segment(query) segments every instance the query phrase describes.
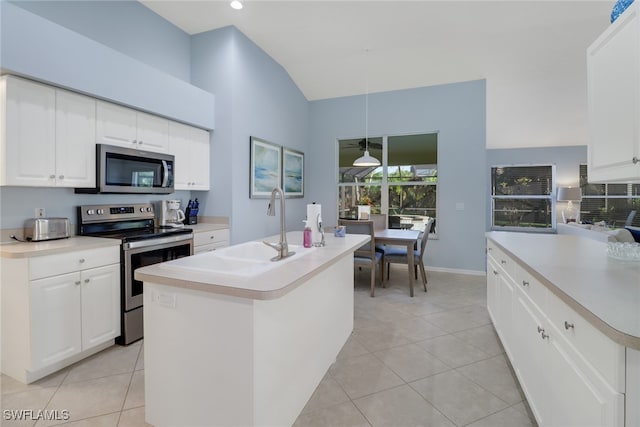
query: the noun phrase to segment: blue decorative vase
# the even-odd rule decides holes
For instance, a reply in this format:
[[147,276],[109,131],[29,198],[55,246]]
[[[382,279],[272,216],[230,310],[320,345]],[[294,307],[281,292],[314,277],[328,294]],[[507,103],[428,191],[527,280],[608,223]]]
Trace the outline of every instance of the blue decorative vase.
[[612,23],[632,4],[634,0],[618,0],[615,4],[612,11],[611,16],[611,23]]

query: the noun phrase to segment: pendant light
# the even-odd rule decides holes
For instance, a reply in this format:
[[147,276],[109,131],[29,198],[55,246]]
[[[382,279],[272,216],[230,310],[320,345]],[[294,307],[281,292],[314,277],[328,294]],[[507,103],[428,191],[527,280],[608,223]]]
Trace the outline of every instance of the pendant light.
[[[368,73],[367,60],[365,60],[365,78],[366,82],[365,105],[365,150],[364,155],[358,158],[353,162],[353,166],[360,167],[365,167],[380,166],[381,164],[379,160],[371,156],[368,150],[368,94],[369,90],[368,83]],[[365,59],[368,54],[368,49],[365,49]]]

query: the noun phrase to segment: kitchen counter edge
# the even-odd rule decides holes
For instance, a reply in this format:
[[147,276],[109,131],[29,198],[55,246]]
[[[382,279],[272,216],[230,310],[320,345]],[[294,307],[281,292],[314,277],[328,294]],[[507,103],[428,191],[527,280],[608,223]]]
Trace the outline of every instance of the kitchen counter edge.
[[5,242],[0,245],[0,258],[28,258],[91,249],[114,246],[120,246],[120,240],[114,239],[83,236],[74,236],[63,239],[35,242]]

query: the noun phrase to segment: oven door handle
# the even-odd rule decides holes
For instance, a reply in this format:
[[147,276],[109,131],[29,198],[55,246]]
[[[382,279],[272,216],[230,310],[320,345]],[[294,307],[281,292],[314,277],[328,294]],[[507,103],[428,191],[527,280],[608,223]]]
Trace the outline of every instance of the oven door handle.
[[188,234],[182,234],[175,236],[170,236],[137,241],[125,243],[122,246],[123,250],[127,250],[139,248],[152,247],[163,245],[169,243],[179,242],[191,240],[193,239],[193,232]]
[[169,172],[168,165],[166,160],[162,160],[163,170],[163,181],[161,187],[164,188],[168,187],[169,176]]

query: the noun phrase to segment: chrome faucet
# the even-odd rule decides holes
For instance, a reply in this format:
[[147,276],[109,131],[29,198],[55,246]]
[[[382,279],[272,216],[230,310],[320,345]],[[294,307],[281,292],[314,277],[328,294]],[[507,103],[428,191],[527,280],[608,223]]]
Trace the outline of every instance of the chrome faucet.
[[276,244],[263,241],[263,243],[278,251],[278,256],[272,258],[271,261],[277,261],[295,254],[295,252],[288,252],[288,244],[286,239],[285,222],[285,203],[283,190],[279,187],[275,187],[272,191],[270,200],[267,211],[267,216],[275,216],[275,196],[277,192],[280,197],[280,241]]

